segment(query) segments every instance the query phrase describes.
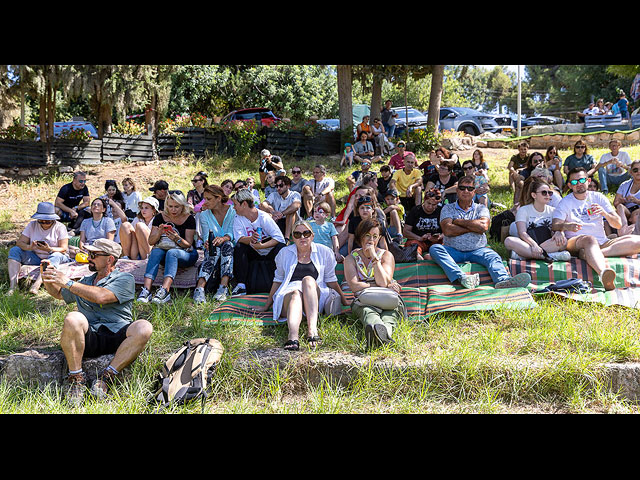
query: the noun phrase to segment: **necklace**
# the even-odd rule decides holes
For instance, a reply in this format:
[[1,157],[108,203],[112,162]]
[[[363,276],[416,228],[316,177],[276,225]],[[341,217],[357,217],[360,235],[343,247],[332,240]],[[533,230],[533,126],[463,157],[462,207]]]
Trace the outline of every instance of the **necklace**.
[[94,229],[98,228],[101,224],[104,218],[105,217],[101,217],[100,221],[96,224],[93,218],[91,219]]

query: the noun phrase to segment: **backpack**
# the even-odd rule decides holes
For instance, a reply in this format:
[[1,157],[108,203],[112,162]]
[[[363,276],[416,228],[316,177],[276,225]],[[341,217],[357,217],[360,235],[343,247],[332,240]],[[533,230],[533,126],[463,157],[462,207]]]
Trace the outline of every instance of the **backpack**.
[[494,216],[491,220],[491,223],[489,231],[489,235],[499,242],[503,241],[501,234],[502,228],[509,225],[515,221],[515,214],[510,210],[506,210]]
[[204,403],[208,396],[208,392],[215,369],[220,359],[224,349],[219,341],[211,338],[197,338],[185,342],[181,348],[174,352],[164,364],[158,378],[155,392],[150,400],[160,404],[160,410],[172,404],[184,404],[189,401],[200,398],[202,402],[202,407],[204,411]]
[[592,285],[590,282],[577,278],[571,278],[569,279],[561,280],[549,285],[545,288],[537,291],[535,293],[559,292],[574,293],[580,293],[584,294],[592,292]]

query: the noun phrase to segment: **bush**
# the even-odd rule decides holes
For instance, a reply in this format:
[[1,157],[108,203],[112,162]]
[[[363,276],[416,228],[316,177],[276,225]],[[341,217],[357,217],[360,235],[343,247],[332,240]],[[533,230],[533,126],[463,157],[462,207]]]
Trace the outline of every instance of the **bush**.
[[0,139],[26,139],[35,140],[37,135],[35,129],[28,127],[22,127],[19,125],[15,124],[10,126],[5,129],[0,129]]
[[410,134],[411,141],[414,142],[414,153],[425,153],[433,151],[441,144],[443,137],[441,134],[435,132],[434,128],[431,126],[427,126],[427,128],[413,131]]

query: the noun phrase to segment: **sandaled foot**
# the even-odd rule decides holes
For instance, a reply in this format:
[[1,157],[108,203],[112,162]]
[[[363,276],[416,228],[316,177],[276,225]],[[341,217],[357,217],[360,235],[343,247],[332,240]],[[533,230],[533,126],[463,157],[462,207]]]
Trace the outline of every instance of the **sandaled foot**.
[[316,335],[314,336],[310,336],[306,339],[308,343],[311,348],[314,348],[318,346],[322,343],[322,338]]
[[290,351],[298,351],[299,349],[299,341],[297,340],[288,340],[284,345],[283,349]]

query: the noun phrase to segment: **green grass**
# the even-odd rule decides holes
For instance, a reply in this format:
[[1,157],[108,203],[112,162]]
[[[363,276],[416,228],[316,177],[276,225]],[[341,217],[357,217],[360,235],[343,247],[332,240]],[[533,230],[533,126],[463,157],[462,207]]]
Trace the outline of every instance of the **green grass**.
[[[178,291],[169,305],[136,305],[133,318],[150,320],[155,331],[147,348],[133,365],[118,393],[105,402],[90,401],[77,411],[67,407],[58,388],[40,388],[0,379],[0,413],[148,413],[153,411],[146,401],[162,362],[187,339],[211,335],[226,347],[214,384],[214,399],[206,403],[206,413],[403,413],[638,412],[638,408],[607,390],[600,365],[606,362],[634,362],[640,360],[640,324],[638,310],[600,306],[554,298],[536,299],[538,306],[533,310],[518,311],[506,310],[438,314],[421,323],[403,322],[394,333],[395,345],[367,352],[361,326],[352,316],[321,318],[319,329],[325,343],[316,351],[308,354],[314,359],[336,352],[366,360],[363,366],[350,372],[350,383],[340,382],[325,373],[313,380],[306,376],[305,363],[271,367],[238,368],[237,360],[250,350],[280,349],[287,337],[286,325],[267,327],[211,324],[205,320],[216,304],[194,305],[189,292]],[[0,354],[2,356],[30,348],[59,348],[59,334],[65,313],[74,309],[42,292],[34,298],[21,293],[6,297],[6,248],[0,250]],[[190,175],[200,170],[215,172],[215,179],[255,177],[254,161],[213,158],[205,160],[161,165],[157,177],[168,180],[173,188],[190,189]],[[511,206],[504,159],[491,164],[492,199]],[[339,169],[336,162],[325,162],[331,176],[337,181],[337,197],[346,194],[346,170]],[[27,184],[24,189],[56,189],[63,178]],[[200,413],[200,403],[169,409],[173,413]],[[299,163],[308,176],[316,161],[304,158]],[[301,338],[306,336],[306,325],[302,323]],[[288,168],[295,162],[285,159]],[[631,157],[640,158],[636,149]]]

